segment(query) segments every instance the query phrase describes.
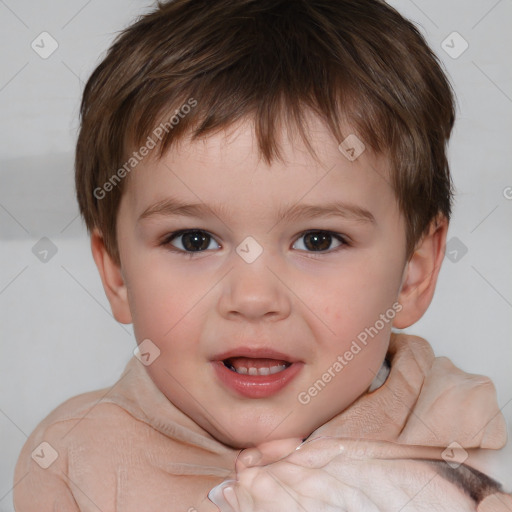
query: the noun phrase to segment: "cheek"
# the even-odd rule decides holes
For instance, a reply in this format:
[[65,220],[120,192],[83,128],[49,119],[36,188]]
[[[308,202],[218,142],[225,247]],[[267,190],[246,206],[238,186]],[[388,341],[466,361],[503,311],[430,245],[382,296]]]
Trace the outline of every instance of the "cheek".
[[128,292],[136,338],[140,341],[146,338],[158,340],[157,343],[165,345],[171,340],[178,340],[177,333],[185,331],[189,333],[194,330],[195,324],[192,319],[204,314],[204,308],[207,301],[203,300],[206,288],[200,279],[195,279],[187,273],[169,269],[159,261],[141,262],[133,258],[130,268],[130,284]]
[[[322,300],[315,310],[324,315],[316,337],[321,341],[322,347],[318,346],[317,361],[322,368],[329,368],[340,354],[348,364],[343,363],[343,370],[336,380],[341,389],[354,389],[356,394],[362,392],[371,382],[386,354],[392,325],[400,306],[396,301],[401,277],[401,262],[381,256],[369,257],[354,259],[353,265],[348,265],[337,274],[335,279],[325,280],[324,293],[315,295]],[[325,324],[329,325],[329,330],[321,327]]]
[[401,274],[401,268],[397,265],[392,265],[377,261],[365,260],[359,265],[350,267],[338,274],[336,278],[326,281],[329,291],[322,299],[323,310],[331,321],[336,325],[336,330],[348,330],[354,335],[354,329],[362,329],[371,325],[392,306],[398,296]]

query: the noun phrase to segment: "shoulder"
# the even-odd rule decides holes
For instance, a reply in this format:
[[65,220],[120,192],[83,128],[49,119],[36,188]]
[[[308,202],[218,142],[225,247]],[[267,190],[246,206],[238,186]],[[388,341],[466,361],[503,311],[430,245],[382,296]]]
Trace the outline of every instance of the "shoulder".
[[[122,406],[108,399],[111,388],[104,388],[74,396],[62,403],[53,410],[38,424],[25,443],[23,450],[33,450],[38,447],[40,443],[53,441],[57,448],[66,449],[76,439],[77,435],[92,434],[93,430],[101,426],[106,427],[109,423],[117,425],[117,427],[124,426],[136,420]],[[92,436],[84,436],[83,442],[88,440]]]
[[108,400],[108,395],[111,388],[103,388],[71,397],[59,405],[46,416],[36,427],[28,439],[34,442],[42,440],[44,436],[49,436],[55,439],[62,437],[67,437],[66,432],[77,427],[79,423],[85,420],[89,421],[100,421],[108,418],[112,416],[126,416],[128,413],[117,404]]
[[131,423],[139,423],[125,410],[120,405],[104,400],[110,388],[105,388],[74,396],[58,406],[41,421],[27,439],[19,455],[15,468],[13,497],[16,509],[26,511],[45,510],[41,496],[53,497],[54,501],[47,503],[52,507],[57,503],[62,504],[64,510],[75,510],[76,504],[73,497],[72,486],[69,479],[70,469],[78,460],[95,459],[95,451],[100,451],[102,446],[101,437],[120,427],[128,431]]

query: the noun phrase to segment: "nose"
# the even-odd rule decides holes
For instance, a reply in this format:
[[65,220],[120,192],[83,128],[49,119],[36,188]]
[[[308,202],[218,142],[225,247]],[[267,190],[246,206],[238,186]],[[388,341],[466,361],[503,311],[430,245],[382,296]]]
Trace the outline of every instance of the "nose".
[[280,278],[280,272],[276,265],[271,263],[268,258],[262,255],[255,261],[248,263],[234,253],[234,267],[222,282],[223,289],[218,304],[219,312],[223,317],[232,319],[238,317],[251,321],[271,320],[276,321],[288,317],[291,310],[291,293]]

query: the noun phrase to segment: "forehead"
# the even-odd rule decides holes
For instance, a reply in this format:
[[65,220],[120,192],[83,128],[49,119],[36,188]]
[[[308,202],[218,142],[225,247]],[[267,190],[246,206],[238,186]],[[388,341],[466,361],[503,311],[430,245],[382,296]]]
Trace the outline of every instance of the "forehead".
[[182,202],[225,205],[225,211],[251,210],[252,215],[262,215],[271,209],[278,209],[284,204],[298,203],[317,204],[339,200],[356,204],[364,208],[382,209],[391,207],[396,202],[389,178],[389,160],[383,155],[375,155],[348,127],[344,130],[346,141],[339,150],[340,143],[317,117],[309,117],[307,131],[308,141],[316,155],[311,152],[299,134],[283,129],[279,134],[278,143],[282,159],[275,159],[269,164],[264,162],[259,151],[253,123],[248,120],[241,121],[227,129],[193,141],[188,138],[182,139],[176,143],[158,160],[150,153],[131,174],[123,195],[122,203],[128,204],[130,213],[140,215],[149,206],[170,197],[179,197]]

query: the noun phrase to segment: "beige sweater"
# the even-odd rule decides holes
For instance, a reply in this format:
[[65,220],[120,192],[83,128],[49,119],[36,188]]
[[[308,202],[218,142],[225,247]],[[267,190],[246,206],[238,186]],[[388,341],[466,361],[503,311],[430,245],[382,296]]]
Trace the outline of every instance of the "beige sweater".
[[[178,409],[159,391],[140,362],[132,357],[118,381],[111,387],[83,394],[67,400],[48,415],[28,438],[18,459],[14,479],[14,504],[17,512],[161,512],[165,511],[205,512],[218,510],[207,498],[209,490],[224,480],[235,477],[234,468],[239,451],[217,441]],[[489,379],[460,371],[445,358],[435,358],[428,343],[417,337],[393,334],[388,355],[392,369],[385,383],[376,390],[361,397],[350,407],[311,434],[310,439],[323,435],[388,441],[411,445],[446,447],[455,439],[465,448],[501,449],[506,441],[506,426],[496,400],[495,388]],[[479,511],[512,511],[512,497],[498,492],[500,487],[466,468],[471,465],[471,457],[456,472],[443,463],[443,477],[458,480],[459,490],[473,496]]]

